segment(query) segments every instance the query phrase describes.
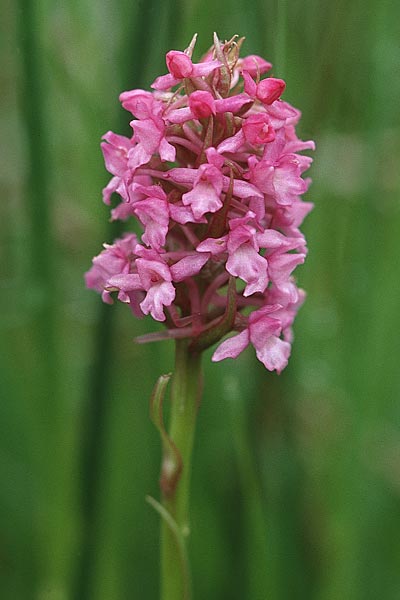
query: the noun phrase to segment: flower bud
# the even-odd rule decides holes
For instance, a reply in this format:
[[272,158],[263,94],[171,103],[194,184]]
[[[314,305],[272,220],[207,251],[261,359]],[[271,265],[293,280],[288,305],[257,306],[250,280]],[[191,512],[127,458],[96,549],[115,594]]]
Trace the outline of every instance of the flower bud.
[[216,112],[215,105],[215,101],[211,93],[204,91],[194,91],[189,97],[189,106],[194,117],[199,119],[208,117]]
[[270,78],[266,78],[260,82],[257,86],[257,90],[256,95],[259,100],[263,103],[269,105],[271,104],[280,97],[285,89],[286,85],[284,81],[280,79]]
[[184,52],[176,51],[169,51],[166,56],[166,61],[167,67],[169,71],[174,77],[178,79],[182,79],[191,75],[193,69],[193,65],[191,59]]

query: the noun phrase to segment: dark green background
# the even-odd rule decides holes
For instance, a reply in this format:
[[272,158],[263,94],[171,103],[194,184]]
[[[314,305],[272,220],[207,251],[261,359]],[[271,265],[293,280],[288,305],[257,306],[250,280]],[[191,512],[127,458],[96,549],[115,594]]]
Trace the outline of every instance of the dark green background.
[[109,129],[127,134],[129,115],[118,106],[119,91],[149,85],[156,75],[165,73],[164,52],[185,47],[196,30],[199,34],[197,56],[211,44],[214,28],[222,38],[238,33],[246,36],[245,54],[259,53],[274,63],[274,74],[287,80],[286,99],[304,111],[298,134],[317,141],[309,198],[316,206],[304,225],[311,249],[305,266],[298,269],[298,279],[309,295],[295,325],[296,340],[288,369],[279,377],[264,370],[250,350],[237,360],[213,365],[205,355],[205,392],[199,418],[194,456],[191,551],[197,600],[399,600],[400,596],[400,524],[399,337],[400,215],[399,190],[400,4],[393,1],[217,1],[30,0],[5,3],[1,11],[1,204],[1,252],[0,551],[0,597],[4,600],[154,600],[158,593],[158,516],[144,500],[146,493],[158,497],[159,439],[148,417],[148,399],[157,376],[172,369],[173,349],[169,342],[145,346],[134,345],[133,338],[157,327],[151,320],[135,321],[126,306],[102,306],[99,296],[84,289],[83,274],[104,241],[111,242],[117,231],[107,222],[110,210],[101,203],[101,189],[108,180],[99,148],[100,136]]

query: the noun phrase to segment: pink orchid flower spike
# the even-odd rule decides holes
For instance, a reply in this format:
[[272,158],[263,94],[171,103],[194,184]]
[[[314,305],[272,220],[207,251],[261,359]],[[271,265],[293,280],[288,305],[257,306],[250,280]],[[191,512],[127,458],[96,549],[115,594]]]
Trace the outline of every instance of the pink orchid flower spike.
[[191,349],[198,351],[219,342],[211,360],[235,359],[248,345],[253,347],[257,357],[268,370],[280,373],[288,364],[293,336],[293,322],[306,294],[297,287],[294,275],[295,268],[304,262],[307,254],[306,240],[300,230],[303,220],[312,208],[311,202],[302,200],[311,182],[303,176],[313,159],[299,153],[315,148],[314,141],[301,141],[295,132],[301,113],[282,98],[287,86],[281,78],[269,76],[272,64],[255,54],[239,56],[243,40],[236,37],[226,43],[215,37],[213,47],[202,57],[194,59],[196,35],[186,50],[170,50],[166,56],[167,73],[156,78],[150,91],[140,89],[124,91],[120,97],[121,104],[130,114],[132,134],[129,138],[108,131],[103,138],[102,149],[106,167],[113,177],[103,192],[104,203],[111,205],[111,216],[141,229],[140,235],[128,233],[103,249],[86,275],[86,285],[100,293],[105,303],[112,303],[114,298],[128,305],[136,317],[148,315],[165,325],[165,331],[145,335],[141,340],[188,338]]

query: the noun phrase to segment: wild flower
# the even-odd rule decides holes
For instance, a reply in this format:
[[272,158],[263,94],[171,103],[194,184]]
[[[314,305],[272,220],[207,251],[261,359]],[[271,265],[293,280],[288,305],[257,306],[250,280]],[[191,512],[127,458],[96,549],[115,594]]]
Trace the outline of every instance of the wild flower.
[[296,285],[292,272],[306,257],[306,241],[298,228],[313,205],[301,199],[311,181],[302,177],[313,159],[299,154],[301,150],[314,149],[314,142],[298,140],[295,129],[301,113],[280,97],[286,88],[283,80],[267,76],[273,65],[255,55],[240,58],[239,53],[243,40],[236,37],[222,44],[215,35],[213,46],[198,63],[192,61],[196,35],[185,52],[171,50],[166,56],[168,73],[157,78],[152,85],[153,92],[137,89],[121,93],[120,99],[123,107],[133,115],[130,138],[110,132],[105,134],[101,145],[107,170],[114,176],[103,191],[104,202],[109,205],[114,192],[120,201],[111,209],[111,218],[126,221],[132,217],[138,220],[143,230],[140,241],[134,233],[127,233],[111,245],[105,244],[86,276],[87,286],[101,292],[104,301],[111,304],[114,292],[119,300],[128,304],[137,318],[148,314],[167,326],[164,332],[143,336],[140,341],[171,338],[189,338],[192,351],[200,351],[219,341],[231,331],[236,334],[219,344],[211,359],[215,361],[236,357],[249,343],[254,346],[258,358],[268,370],[281,372],[287,364],[291,349],[293,321],[305,295]]

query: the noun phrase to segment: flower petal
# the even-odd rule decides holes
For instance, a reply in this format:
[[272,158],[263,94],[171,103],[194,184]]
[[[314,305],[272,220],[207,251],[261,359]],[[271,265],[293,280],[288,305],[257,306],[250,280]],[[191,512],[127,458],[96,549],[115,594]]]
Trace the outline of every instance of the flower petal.
[[240,333],[230,338],[221,343],[215,351],[211,359],[213,362],[217,362],[223,360],[227,358],[235,358],[248,346],[249,342],[249,333],[247,329]]
[[270,336],[262,347],[256,349],[256,353],[257,357],[269,371],[277,370],[278,375],[287,365],[291,351],[291,347],[290,343],[286,342],[275,336]]
[[199,253],[194,255],[188,256],[182,259],[170,267],[170,269],[173,281],[177,282],[182,281],[186,278],[197,274],[202,268],[208,260],[210,255],[207,253]]

